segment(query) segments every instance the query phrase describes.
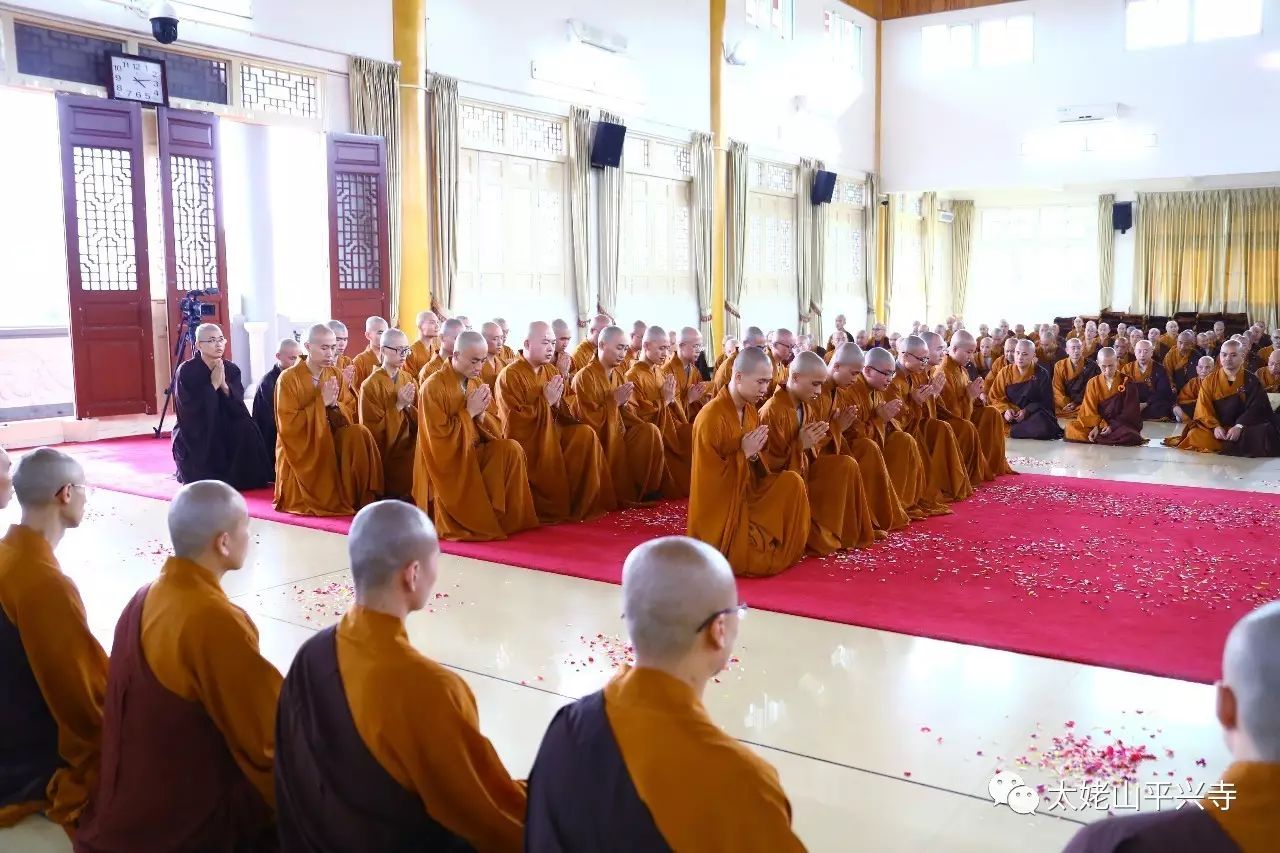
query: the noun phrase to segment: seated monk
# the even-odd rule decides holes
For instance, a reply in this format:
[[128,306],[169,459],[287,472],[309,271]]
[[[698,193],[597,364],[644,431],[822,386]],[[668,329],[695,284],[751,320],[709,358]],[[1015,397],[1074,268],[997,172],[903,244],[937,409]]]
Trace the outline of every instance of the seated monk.
[[1046,326],[1036,347],[1036,354],[1038,363],[1052,373],[1053,368],[1056,363],[1066,357],[1065,351],[1061,348],[1052,326]]
[[1261,368],[1256,374],[1267,393],[1280,393],[1280,351],[1273,350],[1269,355],[1266,367]]
[[596,349],[598,334],[613,323],[606,314],[597,314],[592,319],[587,334],[570,355],[570,372],[575,373],[590,364],[596,357]]
[[562,373],[568,374],[572,366],[571,356],[569,352],[569,345],[572,339],[571,330],[568,323],[562,319],[554,319],[551,325],[552,333],[555,340],[555,348],[552,362],[561,367]]
[[412,497],[414,479],[414,461],[418,434],[417,387],[413,378],[402,367],[409,348],[407,335],[398,329],[388,329],[381,336],[382,363],[366,380],[359,392],[360,421],[371,435],[379,450],[383,474],[383,496],[403,499]]
[[390,327],[384,318],[373,316],[366,319],[365,330],[365,335],[367,342],[367,348],[355,356],[352,362],[355,369],[352,382],[353,386],[358,392],[366,380],[382,363],[382,352],[381,335]]
[[[1097,329],[1098,333],[1098,348],[1111,345],[1113,338],[1112,332],[1110,324],[1106,322],[1098,323]],[[1087,329],[1086,331],[1086,339],[1087,337]]]
[[630,336],[630,342],[620,366],[624,374],[628,371],[634,362],[639,358],[643,348],[643,340],[648,325],[643,321],[635,321]]
[[[717,370],[712,383],[712,395],[717,395],[731,383],[734,369],[734,359],[724,361]],[[758,327],[753,326],[748,328],[743,336],[738,352],[750,347],[760,349],[763,353],[768,343],[765,333]],[[772,394],[772,384],[773,364],[770,359],[771,383],[768,393]],[[769,360],[767,354],[765,359]]]
[[338,349],[335,365],[341,377],[342,382],[339,397],[339,405],[352,423],[359,423],[359,386],[355,384],[355,368],[353,359],[345,355],[349,340],[349,333],[344,323],[336,320],[330,320],[326,324],[334,333]]
[[1083,317],[1078,316],[1074,318],[1072,330],[1069,331],[1066,336],[1068,340],[1075,339],[1083,340],[1085,327],[1085,322]]
[[[310,637],[298,650],[281,689],[276,729],[277,749],[275,767],[280,843],[286,852],[451,850],[521,851],[527,786],[512,779],[490,741],[481,733],[475,696],[460,676],[417,651],[407,637],[405,617],[426,607],[438,578],[439,545],[428,516],[415,507],[398,501],[382,501],[363,508],[352,522],[347,544],[356,602],[338,623]],[[477,371],[485,345],[478,335],[473,344]],[[449,373],[441,370],[428,383]]]
[[[1201,383],[1214,371],[1216,364],[1210,356],[1203,356],[1196,361],[1196,375],[1179,390],[1176,402],[1172,411],[1175,421],[1180,424],[1184,425],[1184,434],[1187,427],[1194,419],[1195,408],[1198,400]],[[1166,446],[1177,446],[1182,436],[1166,438],[1163,442]]]
[[1179,324],[1176,320],[1169,320],[1165,325],[1165,331],[1162,335],[1157,331],[1157,339],[1153,342],[1157,348],[1167,354],[1169,352],[1177,348],[1179,339],[1181,335]]
[[1148,340],[1141,340],[1135,344],[1135,361],[1121,368],[1122,372],[1138,385],[1140,405],[1145,420],[1168,420],[1172,418],[1172,411],[1175,395],[1166,371],[1155,361],[1153,344]]
[[[664,458],[663,493],[670,497],[688,497],[691,476],[692,444],[692,422],[686,413],[691,402],[700,400],[705,385],[690,363],[688,367],[695,377],[691,381],[682,366],[675,371],[668,369],[677,362],[669,357],[669,336],[664,337],[662,327],[650,326],[646,332],[641,357],[624,376],[634,389],[631,398],[625,405],[624,417],[626,421],[637,421],[653,425],[660,434]],[[688,382],[683,401],[680,396],[677,372]]]
[[577,423],[562,400],[567,384],[563,375],[551,364],[555,343],[547,323],[535,322],[530,325],[521,356],[499,374],[495,393],[505,438],[516,440],[524,450],[536,513],[540,522],[546,524],[593,519],[616,507],[609,466],[595,432],[588,425]]
[[[279,341],[272,369],[265,374],[259,384],[255,393],[252,409],[252,416],[263,438],[264,445],[270,459],[274,462],[277,445],[277,438],[275,412],[275,396],[276,386],[281,373],[294,365],[302,354],[302,346],[290,336]],[[274,478],[274,464],[271,477]]]
[[438,348],[429,361],[416,372],[416,381],[420,384],[436,372],[446,369],[454,354],[454,349],[457,338],[466,329],[461,319],[456,317],[445,320],[441,326],[438,340],[439,344]]
[[883,323],[875,323],[872,327],[870,335],[869,346],[871,348],[880,347],[892,351],[891,343],[886,332],[886,325]]
[[436,522],[442,537],[452,541],[495,541],[538,525],[524,454],[517,442],[503,437],[490,390],[479,378],[488,349],[480,333],[464,332],[455,343],[455,353],[446,369],[434,373],[422,386],[422,399],[418,409],[416,479],[430,480]]
[[417,377],[422,368],[435,356],[439,349],[439,333],[440,323],[439,318],[433,310],[420,311],[416,319],[416,323],[420,336],[411,346],[410,351],[405,360],[404,368],[412,376]]
[[1084,343],[1079,337],[1067,340],[1066,347],[1067,357],[1057,362],[1053,367],[1052,386],[1056,416],[1065,419],[1074,419],[1082,403],[1088,381],[1099,373],[1096,363],[1087,359],[1084,355]]
[[1221,344],[1218,369],[1202,380],[1192,423],[1187,426],[1174,445],[1180,449],[1221,453],[1229,456],[1262,457],[1280,456],[1280,434],[1272,417],[1273,413],[1259,377],[1244,369],[1242,355],[1243,345],[1233,339],[1228,339]]
[[738,339],[734,336],[730,335],[726,335],[723,340],[720,354],[718,355],[712,368],[713,380],[721,365],[727,360],[731,360],[735,357],[739,347]]
[[809,506],[802,477],[791,471],[772,472],[760,457],[768,438],[768,427],[761,423],[757,409],[772,380],[772,368],[763,350],[753,346],[742,349],[734,360],[729,384],[703,409],[694,422],[692,471],[687,534],[710,544],[726,556],[735,573],[744,576],[766,576],[780,573],[799,559],[804,551],[810,524]]
[[993,357],[992,349],[994,340],[989,336],[982,336],[978,341],[978,346],[971,361],[971,372],[976,371],[978,377],[985,377],[989,371],[989,367]]
[[1028,342],[1018,342],[1015,347],[1014,363],[1002,369],[992,384],[989,399],[1004,421],[1010,437],[1023,439],[1054,440],[1063,438],[1064,432],[1056,419],[1052,383],[1049,371],[1037,362],[1034,346]]
[[805,850],[790,828],[791,809],[775,770],[754,751],[727,734],[707,715],[702,699],[707,683],[724,669],[732,655],[745,605],[739,604],[732,571],[723,557],[706,544],[681,537],[666,537],[640,544],[625,560],[622,575],[622,594],[628,633],[635,647],[635,666],[624,666],[602,690],[559,709],[544,736],[530,776],[525,850],[577,853],[611,850],[755,850],[782,853]]
[[1004,367],[1013,364],[1014,356],[1014,351],[1019,339],[1012,336],[1004,338],[1000,355],[991,361],[989,370],[984,379],[984,394],[989,401],[991,391],[995,378]]
[[506,320],[500,317],[496,317],[492,319],[499,327],[501,331],[503,344],[500,350],[500,354],[504,364],[508,364],[514,361],[517,357],[517,352],[505,343],[509,337],[509,326]]
[[1067,424],[1065,435],[1067,441],[1114,446],[1135,446],[1144,444],[1148,441],[1141,435],[1142,419],[1137,388],[1128,377],[1120,373],[1116,350],[1110,346],[1099,350],[1097,361],[1100,373],[1090,380],[1086,388],[1085,396],[1076,419]]
[[1280,329],[1273,329],[1269,337],[1269,342],[1258,351],[1258,359],[1265,364],[1270,362],[1270,357],[1280,346]]
[[928,483],[922,456],[915,438],[904,430],[897,419],[903,408],[902,401],[890,398],[886,391],[897,370],[892,354],[882,348],[875,348],[865,355],[855,346],[854,350],[841,346],[833,358],[829,378],[833,393],[832,407],[853,415],[852,424],[844,430],[845,445],[858,460],[874,523],[883,530],[897,529],[900,520],[888,489],[878,489],[867,476],[877,471],[873,459],[865,451],[863,441],[870,441],[879,449],[894,497],[909,519],[916,520],[932,516],[951,514],[938,493],[927,493]]
[[1128,338],[1118,337],[1113,347],[1116,354],[1118,366],[1122,367],[1134,360],[1131,343]]
[[201,324],[195,331],[197,353],[178,367],[173,383],[176,424],[172,433],[172,451],[179,482],[192,482],[203,479],[219,479],[238,489],[247,490],[265,487],[272,479],[272,461],[261,433],[244,403],[244,391],[239,366],[222,358],[227,341],[216,324]]
[[1200,352],[1213,358],[1217,363],[1218,351],[1221,343],[1212,332],[1197,333],[1197,345]]
[[282,373],[277,386],[276,415],[278,436],[274,506],[277,511],[316,516],[345,516],[374,499],[384,489],[382,466],[377,444],[366,428],[352,422],[337,403],[342,380],[334,366],[337,350],[334,332],[320,323],[310,328],[305,346],[308,357]]
[[22,514],[0,540],[0,682],[4,688],[0,706],[0,828],[13,826],[27,816],[39,812],[72,833],[98,776],[104,699],[108,664],[106,655],[88,627],[83,601],[75,583],[62,572],[54,551],[68,529],[80,526],[85,510],[86,493],[84,469],[71,457],[53,448],[39,448],[24,455],[14,470],[6,453],[0,448],[0,509],[8,504],[12,485]]
[[680,332],[677,345],[670,358],[664,366],[664,371],[675,377],[675,403],[690,424],[707,401],[711,398],[712,388],[709,382],[704,381],[698,369],[697,363],[703,348],[703,339],[701,333],[693,327],[684,327]]
[[974,489],[952,428],[936,416],[935,401],[946,381],[940,376],[930,378],[927,346],[922,337],[911,335],[902,339],[897,370],[887,389],[886,398],[901,401],[902,407],[896,418],[902,429],[915,437],[926,467],[926,496],[940,495],[939,500],[950,503],[970,497]]
[[168,524],[174,555],[166,561],[157,580],[141,588],[124,609],[115,631],[107,681],[101,771],[75,838],[76,853],[135,853],[139,851],[274,850],[274,730],[281,675],[260,653],[257,628],[244,611],[229,601],[220,584],[225,573],[243,567],[250,543],[249,520],[244,499],[230,487],[214,480],[185,485],[169,503]]
[[1195,376],[1195,364],[1199,357],[1196,347],[1196,335],[1190,331],[1186,331],[1179,334],[1174,348],[1165,353],[1162,363],[1175,395],[1183,386]]
[[1079,830],[1064,853],[1111,853],[1115,851],[1160,851],[1164,853],[1235,853],[1274,850],[1280,834],[1280,602],[1272,602],[1259,607],[1234,624],[1224,644],[1221,680],[1216,685],[1215,712],[1233,760],[1221,777],[1221,790],[1230,791],[1232,798],[1210,795],[1189,805],[1096,821]]
[[958,437],[967,421],[973,429],[982,461],[978,472],[983,480],[990,480],[997,476],[1014,473],[1006,458],[1004,425],[999,412],[983,403],[984,379],[970,372],[976,345],[974,338],[966,329],[956,329],[945,349],[938,347],[934,336],[925,338],[930,347],[930,362],[935,373],[944,376],[945,382],[937,401],[939,417],[952,426]]
[[1098,327],[1090,320],[1083,337],[1083,345],[1082,356],[1088,364],[1096,364],[1095,360],[1097,351],[1102,345],[1100,339]]
[[947,424],[953,432],[966,472],[975,488],[981,483],[992,479],[974,423],[951,412],[942,401],[948,385],[946,375],[939,370],[946,358],[947,345],[940,334],[924,329],[918,335],[925,341],[927,356],[927,378],[931,380],[941,378],[937,392],[929,403],[932,416]]
[[502,356],[503,339],[500,327],[493,321],[482,323],[480,333],[486,343],[486,356],[481,369],[480,378],[492,391],[496,383],[497,377],[507,363]]
[[773,366],[774,373],[772,382],[769,388],[769,395],[772,396],[775,390],[787,382],[789,367],[797,352],[797,339],[793,332],[787,329],[779,329],[774,332],[773,339],[769,344],[768,350]]
[[[821,403],[827,376],[826,366],[816,354],[802,352],[792,362],[787,379],[760,408],[760,421],[767,429],[767,440],[760,457],[770,470],[795,472],[804,480],[809,504],[810,520],[806,553],[822,557],[840,550],[866,547],[887,534],[874,529],[858,464],[854,458],[841,452],[843,426],[851,422]],[[834,416],[840,421],[834,430],[829,419]]]
[[661,432],[657,425],[636,417],[627,407],[634,393],[634,383],[626,380],[624,364],[628,350],[627,338],[621,327],[609,326],[599,334],[596,360],[574,374],[568,406],[574,417],[594,431],[607,460],[616,506],[627,507],[649,504],[661,497],[666,471]]

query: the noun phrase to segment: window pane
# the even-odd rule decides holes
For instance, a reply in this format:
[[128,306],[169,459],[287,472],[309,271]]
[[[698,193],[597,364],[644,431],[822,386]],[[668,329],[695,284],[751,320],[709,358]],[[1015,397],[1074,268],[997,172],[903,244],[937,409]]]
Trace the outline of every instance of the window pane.
[[1129,0],[1126,10],[1126,45],[1130,50],[1181,44],[1188,40],[1190,20],[1190,0]]
[[949,45],[949,28],[945,25],[934,25],[921,28],[921,35],[922,65],[927,70],[939,70],[944,68],[948,65]]
[[1033,61],[1034,49],[1033,17],[1029,15],[1010,17],[1006,22],[1006,45],[1008,62],[1012,64],[1027,63]]
[[950,67],[960,69],[972,67],[973,63],[974,41],[973,25],[965,24],[950,27]]
[[1262,14],[1262,0],[1197,0],[1195,7],[1194,34],[1196,42],[1223,38],[1238,37],[1255,35],[1261,32]]

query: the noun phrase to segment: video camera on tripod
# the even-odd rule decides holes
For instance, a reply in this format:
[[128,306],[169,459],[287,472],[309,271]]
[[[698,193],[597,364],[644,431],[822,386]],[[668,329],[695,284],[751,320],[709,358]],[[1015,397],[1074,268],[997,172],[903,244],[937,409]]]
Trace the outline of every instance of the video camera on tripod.
[[188,290],[179,301],[178,310],[180,320],[178,332],[175,340],[172,361],[172,372],[170,381],[164,392],[165,400],[158,425],[152,430],[156,438],[162,437],[165,418],[172,400],[178,369],[188,356],[196,352],[196,329],[204,322],[204,318],[215,315],[218,306],[201,301],[205,297],[217,297],[220,291],[216,288],[209,288]]
[[202,323],[204,317],[215,315],[217,306],[201,301],[203,297],[215,297],[219,296],[219,290],[216,288],[196,289],[187,291],[179,302],[178,310],[182,320],[182,324],[189,327],[193,330]]

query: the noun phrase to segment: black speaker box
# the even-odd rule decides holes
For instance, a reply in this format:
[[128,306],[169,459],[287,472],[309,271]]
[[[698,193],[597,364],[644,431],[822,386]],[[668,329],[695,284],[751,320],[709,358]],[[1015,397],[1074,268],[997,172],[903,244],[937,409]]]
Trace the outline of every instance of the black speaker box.
[[590,165],[594,168],[602,168],[606,167],[617,168],[620,164],[623,151],[626,129],[624,125],[601,121],[596,124],[595,135],[591,151]]
[[1113,205],[1113,228],[1124,234],[1133,227],[1133,206],[1131,202],[1118,202]]
[[811,191],[811,202],[813,205],[831,203],[833,196],[837,177],[836,173],[819,169],[814,175]]

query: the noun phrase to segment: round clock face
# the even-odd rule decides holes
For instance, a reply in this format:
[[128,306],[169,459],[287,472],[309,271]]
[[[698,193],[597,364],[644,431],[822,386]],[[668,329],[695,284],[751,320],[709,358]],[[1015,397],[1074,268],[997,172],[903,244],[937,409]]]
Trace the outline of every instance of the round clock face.
[[152,61],[126,56],[111,56],[112,96],[118,99],[134,100],[146,103],[165,104],[164,77],[164,69],[162,64]]

